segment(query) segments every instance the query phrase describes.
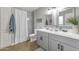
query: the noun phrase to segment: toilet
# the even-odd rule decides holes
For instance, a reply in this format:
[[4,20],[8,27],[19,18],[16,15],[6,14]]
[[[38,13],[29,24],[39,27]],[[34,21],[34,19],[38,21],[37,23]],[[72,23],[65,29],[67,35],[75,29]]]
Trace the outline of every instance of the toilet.
[[30,38],[30,42],[35,42],[36,40],[36,34],[30,34],[29,37]]

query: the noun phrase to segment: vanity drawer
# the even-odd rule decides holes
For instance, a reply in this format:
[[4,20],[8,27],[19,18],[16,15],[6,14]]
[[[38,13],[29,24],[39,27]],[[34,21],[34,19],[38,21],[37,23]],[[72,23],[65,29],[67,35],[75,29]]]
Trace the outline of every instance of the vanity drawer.
[[48,37],[48,33],[47,32],[37,31],[37,36],[40,35],[46,37]]
[[59,40],[59,36],[54,34],[49,34],[49,39],[52,39]]

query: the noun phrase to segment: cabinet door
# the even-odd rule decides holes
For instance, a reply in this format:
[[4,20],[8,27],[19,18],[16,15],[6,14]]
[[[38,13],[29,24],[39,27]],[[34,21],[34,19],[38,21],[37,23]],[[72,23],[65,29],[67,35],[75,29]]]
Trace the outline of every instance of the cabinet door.
[[70,45],[61,43],[61,51],[79,51],[79,49],[74,47]]
[[41,46],[42,44],[42,36],[38,30],[37,32],[37,44]]
[[42,32],[38,31],[37,34],[37,44],[41,46],[39,47],[41,47],[46,50],[48,50],[48,36],[46,35]]
[[37,43],[39,45],[41,45],[39,46],[46,50],[48,50],[48,38],[43,36],[38,36]]
[[58,44],[59,42],[53,39],[49,39],[49,51],[57,51],[59,47],[58,48]]
[[42,47],[46,50],[48,50],[48,37],[43,36],[43,43]]
[[37,43],[41,48],[43,44],[43,38],[39,31],[37,33]]

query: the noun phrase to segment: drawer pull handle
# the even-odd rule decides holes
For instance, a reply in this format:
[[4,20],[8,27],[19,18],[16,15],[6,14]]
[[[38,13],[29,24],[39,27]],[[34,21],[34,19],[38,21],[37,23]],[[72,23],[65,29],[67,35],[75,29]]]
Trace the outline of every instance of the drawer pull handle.
[[60,44],[58,44],[58,49],[60,49]]
[[40,40],[43,40],[42,36],[41,35]]
[[64,47],[65,46],[61,45],[61,51],[64,51]]

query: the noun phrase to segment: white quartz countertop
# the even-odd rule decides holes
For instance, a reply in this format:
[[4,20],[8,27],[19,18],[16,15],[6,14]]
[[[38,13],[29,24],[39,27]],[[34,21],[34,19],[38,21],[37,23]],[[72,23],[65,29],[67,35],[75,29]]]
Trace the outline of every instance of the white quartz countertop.
[[68,32],[56,31],[52,31],[44,29],[36,29],[36,31],[41,31],[53,34],[62,36],[71,38],[79,40],[79,34],[72,33]]

